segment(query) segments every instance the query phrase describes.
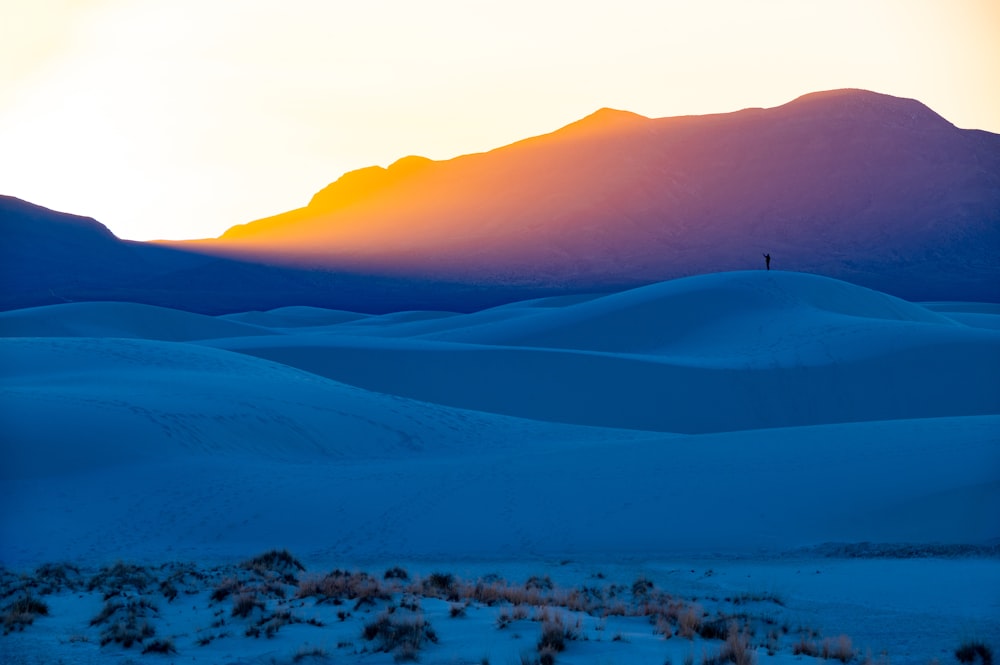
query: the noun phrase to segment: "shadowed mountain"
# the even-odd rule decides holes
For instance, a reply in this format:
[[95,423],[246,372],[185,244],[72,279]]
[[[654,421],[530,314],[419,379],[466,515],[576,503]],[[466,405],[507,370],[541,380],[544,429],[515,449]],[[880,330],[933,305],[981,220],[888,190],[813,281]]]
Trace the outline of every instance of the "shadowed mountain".
[[527,294],[546,295],[551,290],[483,289],[469,285],[322,270],[305,270],[213,256],[150,243],[122,241],[94,219],[54,211],[8,196],[0,196],[0,310],[82,301],[122,301],[151,304],[210,314],[270,309],[291,304],[306,305],[379,313],[411,308],[467,310],[509,301]]
[[371,167],[348,173],[315,195],[306,207],[229,229],[220,239],[190,245],[202,250],[347,270],[487,284],[601,286],[628,285],[705,272],[763,267],[762,253],[770,252],[776,268],[822,273],[913,299],[1000,300],[1000,135],[957,128],[919,102],[860,90],[839,90],[806,95],[780,107],[713,115],[652,119],[606,108],[552,133],[483,153],[442,161],[408,156],[387,168]]

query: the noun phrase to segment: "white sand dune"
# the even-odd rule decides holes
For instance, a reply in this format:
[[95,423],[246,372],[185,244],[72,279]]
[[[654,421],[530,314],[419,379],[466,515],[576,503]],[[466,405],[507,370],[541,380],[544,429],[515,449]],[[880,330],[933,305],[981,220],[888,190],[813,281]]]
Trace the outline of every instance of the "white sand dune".
[[5,368],[0,396],[0,427],[10,444],[4,446],[0,476],[9,478],[104,467],[137,460],[185,459],[191,455],[241,454],[268,460],[310,461],[349,458],[384,459],[430,451],[493,452],[519,446],[519,438],[558,440],[581,430],[598,437],[584,428],[564,427],[462,411],[371,392],[257,358],[188,344],[114,338],[11,338],[0,345],[0,364]]
[[[475,455],[428,453],[369,460],[322,457],[277,460],[248,443],[245,450],[131,461],[106,448],[92,451],[90,467],[20,474],[3,482],[2,559],[9,562],[52,560],[72,551],[86,560],[125,557],[150,561],[163,556],[225,558],[278,543],[314,560],[390,560],[395,557],[438,560],[575,558],[618,561],[684,554],[770,552],[830,541],[854,542],[981,543],[997,536],[996,516],[1000,510],[1000,454],[996,438],[1000,417],[980,417],[856,424],[638,440],[595,440],[579,433],[573,442],[541,438],[525,429],[525,450],[483,451]],[[340,432],[330,441],[350,445],[351,433]]]
[[186,341],[265,334],[272,332],[250,325],[224,319],[144,304],[121,302],[85,302],[44,306],[0,312],[0,337],[106,337],[135,338],[174,341]]
[[[776,348],[797,351],[809,337],[846,323],[844,319],[860,319],[870,326],[875,321],[954,325],[949,319],[917,305],[881,293],[828,278],[800,273],[751,271],[703,275],[670,281],[540,311],[505,323],[495,322],[436,333],[434,339],[496,345],[510,345],[630,353],[653,353],[671,356],[714,356],[721,353],[734,358],[753,358],[759,355],[774,356]],[[809,360],[800,354],[797,361]]]
[[750,272],[704,276],[649,286],[618,294],[536,307],[503,307],[474,314],[428,319],[419,328],[390,322],[371,335],[352,324],[284,337],[236,338],[207,342],[219,347],[262,357],[365,388],[458,407],[550,421],[647,430],[697,433],[863,421],[992,414],[1000,411],[1000,335],[986,326],[969,326],[915,304],[830,279],[801,274]]
[[331,310],[308,306],[287,306],[263,312],[255,311],[224,315],[217,318],[271,328],[288,328],[333,325],[349,321],[367,318],[367,315],[339,310]]
[[[33,560],[69,551],[140,556],[169,547],[225,553],[275,542],[309,552],[358,556],[606,555],[638,557],[673,551],[779,549],[830,540],[980,543],[1000,536],[994,516],[1000,512],[1000,333],[961,324],[939,312],[828,279],[785,273],[733,273],[655,285],[616,295],[532,301],[469,315],[434,313],[359,318],[307,308],[216,319],[155,308],[101,303],[41,308],[8,314],[9,329],[38,334],[1,341],[0,428],[4,433],[0,560]],[[212,339],[232,328],[246,335]],[[123,339],[145,332],[151,339]]]

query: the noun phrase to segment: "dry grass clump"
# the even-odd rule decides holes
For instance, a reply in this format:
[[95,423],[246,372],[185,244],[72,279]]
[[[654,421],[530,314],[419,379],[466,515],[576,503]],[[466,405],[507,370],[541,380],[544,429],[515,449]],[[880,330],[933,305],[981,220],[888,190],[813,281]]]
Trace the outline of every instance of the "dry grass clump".
[[124,602],[117,600],[111,600],[107,602],[101,612],[91,620],[90,626],[105,625],[101,633],[100,645],[104,646],[110,643],[118,643],[128,649],[135,643],[139,643],[155,634],[155,630],[148,619],[158,611],[155,605],[144,599],[139,598]]
[[846,635],[841,635],[835,638],[824,638],[821,649],[821,657],[824,659],[835,659],[840,661],[846,663],[854,659],[856,652],[853,647],[851,638]]
[[47,563],[36,568],[34,577],[39,587],[40,593],[45,594],[57,593],[65,589],[73,591],[83,586],[83,577],[79,568],[69,563]]
[[302,645],[296,652],[292,659],[293,663],[298,663],[308,658],[324,658],[328,655],[325,649],[317,646]]
[[814,657],[818,657],[820,654],[820,648],[810,635],[803,635],[797,642],[793,644],[792,649],[793,655],[802,655]]
[[160,570],[164,576],[160,579],[158,589],[167,601],[172,602],[182,592],[188,595],[195,595],[201,592],[204,588],[207,577],[205,573],[201,572],[194,564],[173,562],[161,565]]
[[689,639],[693,639],[696,634],[698,634],[702,627],[702,620],[704,612],[700,605],[694,604],[687,607],[678,614],[678,634],[682,637]]
[[399,566],[395,566],[385,571],[383,579],[389,580],[409,581],[409,575],[407,571]]
[[26,594],[20,598],[5,606],[1,616],[5,635],[15,631],[23,631],[24,627],[32,624],[38,616],[48,616],[49,610],[47,604],[29,594]]
[[223,600],[229,596],[243,589],[243,583],[235,577],[228,576],[224,578],[219,582],[215,586],[210,597],[212,601],[218,602]]
[[561,614],[549,612],[548,608],[540,608],[537,615],[542,624],[542,633],[538,640],[537,646],[539,663],[555,663],[555,654],[566,651],[566,643],[578,638],[579,634],[566,623],[565,617]]
[[459,585],[453,574],[449,573],[433,572],[422,583],[422,594],[427,597],[443,598],[450,601],[458,601],[462,598],[459,589]]
[[167,655],[172,654],[176,654],[177,650],[173,640],[167,639],[162,640],[158,639],[151,642],[143,649],[142,654],[159,653]]
[[731,663],[735,665],[755,665],[757,661],[756,652],[750,645],[750,637],[746,629],[741,629],[736,622],[732,622],[729,626],[727,637],[718,654],[711,656],[705,655],[702,659],[702,665],[721,665],[725,663]]
[[784,600],[777,594],[770,592],[744,592],[727,599],[731,602],[736,605],[751,603],[758,603],[769,602],[781,606],[785,605]]
[[974,663],[978,660],[984,665],[992,665],[993,660],[992,651],[986,643],[980,640],[971,640],[963,643],[960,647],[955,650],[955,656],[959,662],[965,664]]
[[317,603],[331,602],[336,605],[342,604],[344,599],[354,600],[357,607],[367,604],[373,605],[376,600],[390,600],[395,589],[391,587],[384,587],[377,578],[363,572],[348,572],[335,570],[321,577],[308,577],[299,581],[296,593],[297,598],[315,597]]
[[141,594],[156,580],[146,567],[119,561],[110,567],[103,567],[88,581],[88,590],[103,589],[105,601],[115,595],[130,591]]
[[439,640],[434,630],[421,613],[397,612],[393,608],[389,608],[373,620],[365,624],[362,633],[363,640],[374,643],[373,647],[376,652],[393,653],[397,661],[415,659],[417,653],[427,642],[435,643]]
[[305,571],[305,566],[286,549],[280,550],[271,550],[240,563],[242,568],[256,573],[265,578],[277,574],[286,584],[295,584],[299,581],[295,578],[295,572]]
[[[262,616],[255,624],[247,628],[245,635],[249,637],[259,637],[263,633],[267,639],[273,638],[281,628],[287,625],[306,623],[301,618],[294,616],[290,611],[282,610],[269,615]],[[309,623],[314,625],[321,626],[321,622],[312,619]]]
[[254,612],[255,608],[263,610],[266,604],[262,602],[254,591],[248,590],[240,593],[234,597],[233,605],[231,613],[233,617],[245,618]]

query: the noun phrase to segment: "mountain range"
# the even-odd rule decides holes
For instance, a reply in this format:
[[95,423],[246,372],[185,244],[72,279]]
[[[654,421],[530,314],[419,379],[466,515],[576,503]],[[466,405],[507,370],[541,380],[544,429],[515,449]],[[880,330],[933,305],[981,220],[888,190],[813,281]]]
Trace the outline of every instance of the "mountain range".
[[4,308],[80,299],[132,300],[210,312],[295,303],[371,311],[412,308],[474,309],[512,299],[564,292],[607,291],[694,274],[764,267],[763,253],[773,256],[772,268],[828,275],[913,300],[1000,300],[1000,134],[957,128],[920,102],[861,90],[838,90],[809,94],[779,107],[721,114],[654,119],[606,108],[556,131],[486,152],[440,161],[411,156],[389,165],[348,172],[315,195],[305,207],[231,228],[219,238],[169,243],[122,243],[93,220],[64,216],[9,198],[1,201]]

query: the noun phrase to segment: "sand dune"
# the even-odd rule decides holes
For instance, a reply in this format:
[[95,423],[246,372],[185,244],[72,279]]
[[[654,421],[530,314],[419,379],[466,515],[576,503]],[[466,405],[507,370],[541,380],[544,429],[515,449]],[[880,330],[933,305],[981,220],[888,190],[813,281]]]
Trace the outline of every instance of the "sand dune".
[[0,428],[4,433],[0,471],[0,561],[39,561],[68,551],[94,557],[150,557],[166,551],[225,556],[280,544],[317,557],[449,557],[524,556],[643,557],[679,551],[772,551],[835,540],[982,543],[996,538],[1000,496],[1000,333],[958,323],[959,314],[996,315],[953,304],[924,307],[824,278],[786,273],[731,273],[643,287],[615,295],[538,300],[465,315],[429,311],[370,318],[300,307],[217,318],[125,304],[85,303],[11,312],[2,318],[6,338],[0,341]]
[[307,462],[272,460],[251,449],[247,454],[199,455],[124,464],[108,458],[102,467],[53,477],[7,478],[0,492],[6,511],[0,523],[4,562],[52,560],[68,550],[98,560],[121,557],[148,559],[163,556],[226,558],[277,542],[315,560],[470,559],[534,560],[563,557],[616,561],[682,554],[782,552],[789,548],[832,541],[859,542],[980,543],[996,536],[995,516],[1000,509],[1000,452],[996,446],[997,417],[857,424],[639,440],[555,442],[525,429],[520,449],[466,456],[432,453],[392,460],[337,460],[316,456]]
[[151,305],[122,302],[83,302],[35,307],[4,312],[0,312],[0,337],[112,337],[175,341],[189,341],[213,338],[264,334],[268,332],[244,323]]
[[187,344],[114,338],[14,338],[0,344],[0,363],[4,368],[0,407],[0,426],[9,444],[4,446],[0,475],[9,478],[105,467],[138,460],[184,459],[191,455],[249,454],[262,460],[381,459],[437,451],[458,454],[509,449],[522,439],[563,439],[584,428],[560,427],[456,410],[362,390],[275,363],[248,356]]
[[749,345],[764,344],[774,348],[787,337],[792,346],[801,338],[820,332],[820,326],[832,326],[846,317],[862,319],[869,325],[875,320],[949,325],[951,321],[922,307],[885,294],[824,277],[800,273],[751,271],[705,275],[659,283],[543,311],[502,324],[494,321],[489,324],[439,332],[432,338],[484,344],[528,346],[633,353],[716,355],[720,346],[731,356],[747,355]]
[[366,318],[364,314],[306,306],[287,306],[263,312],[256,311],[224,315],[217,318],[271,328],[282,328],[309,327],[325,325],[333,325]]
[[947,316],[880,293],[814,275],[757,271],[689,278],[582,301],[569,301],[548,307],[503,307],[474,314],[426,320],[419,327],[387,325],[367,336],[355,325],[292,337],[237,338],[208,342],[216,346],[273,360],[362,387],[452,406],[537,419],[599,426],[693,433],[893,419],[991,414],[1000,411],[1000,337],[995,330],[966,326]]

